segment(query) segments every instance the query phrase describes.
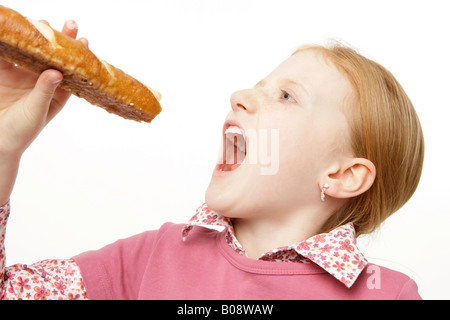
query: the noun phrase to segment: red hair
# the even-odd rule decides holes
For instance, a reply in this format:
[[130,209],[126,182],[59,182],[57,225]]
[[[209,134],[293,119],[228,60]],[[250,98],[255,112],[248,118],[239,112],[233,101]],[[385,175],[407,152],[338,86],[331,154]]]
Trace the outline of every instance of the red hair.
[[377,175],[371,188],[366,192],[349,200],[344,206],[336,211],[323,227],[325,232],[350,222],[354,224],[357,235],[372,232],[387,218],[403,206],[410,198],[417,188],[421,175],[424,157],[424,139],[420,123],[416,112],[410,100],[402,87],[390,72],[379,64],[363,56],[351,48],[338,44],[328,47],[315,45],[302,47],[293,54],[306,50],[315,50],[331,63],[347,77],[354,89],[353,99],[347,101],[344,107],[351,129],[351,143],[355,157],[367,158],[376,166]]

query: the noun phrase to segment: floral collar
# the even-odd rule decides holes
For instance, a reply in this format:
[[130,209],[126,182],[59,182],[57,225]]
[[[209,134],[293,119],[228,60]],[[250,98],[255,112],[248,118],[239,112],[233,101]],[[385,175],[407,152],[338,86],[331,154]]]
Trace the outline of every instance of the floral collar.
[[[368,263],[356,245],[355,229],[351,223],[339,227],[328,233],[319,234],[301,242],[290,245],[277,248],[262,255],[258,260],[290,262],[297,263],[315,263],[332,275],[338,280],[350,288]],[[197,209],[196,213],[185,226],[182,231],[183,240],[187,237],[193,226],[220,226],[225,228],[226,232],[225,240],[239,254],[246,256],[245,250],[241,245],[235,236],[232,221],[228,218],[222,216],[216,212],[208,208],[205,203]]]

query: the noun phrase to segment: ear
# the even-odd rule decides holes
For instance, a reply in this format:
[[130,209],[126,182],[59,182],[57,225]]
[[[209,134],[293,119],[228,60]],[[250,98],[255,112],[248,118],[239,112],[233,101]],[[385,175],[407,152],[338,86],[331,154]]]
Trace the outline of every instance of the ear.
[[326,183],[330,186],[326,191],[326,195],[336,198],[349,198],[357,196],[367,191],[372,186],[376,176],[376,169],[374,165],[370,160],[362,158],[352,158],[343,162],[340,167],[329,171],[323,185]]

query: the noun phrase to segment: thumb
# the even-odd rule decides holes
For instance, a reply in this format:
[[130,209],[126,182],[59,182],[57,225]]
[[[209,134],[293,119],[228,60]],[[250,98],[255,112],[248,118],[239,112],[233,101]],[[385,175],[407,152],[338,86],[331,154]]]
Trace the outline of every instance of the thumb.
[[41,119],[47,115],[49,108],[51,102],[54,95],[56,89],[62,80],[63,78],[62,74],[56,70],[45,70],[39,77],[34,88],[31,92],[27,100],[28,104],[30,107],[29,111],[31,116]]

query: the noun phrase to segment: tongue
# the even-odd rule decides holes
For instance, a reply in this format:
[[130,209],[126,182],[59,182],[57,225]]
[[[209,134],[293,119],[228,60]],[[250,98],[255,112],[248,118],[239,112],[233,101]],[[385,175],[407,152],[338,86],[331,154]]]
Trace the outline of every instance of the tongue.
[[239,164],[231,164],[233,165],[228,164],[224,164],[222,167],[222,171],[232,171],[236,169],[241,165]]

